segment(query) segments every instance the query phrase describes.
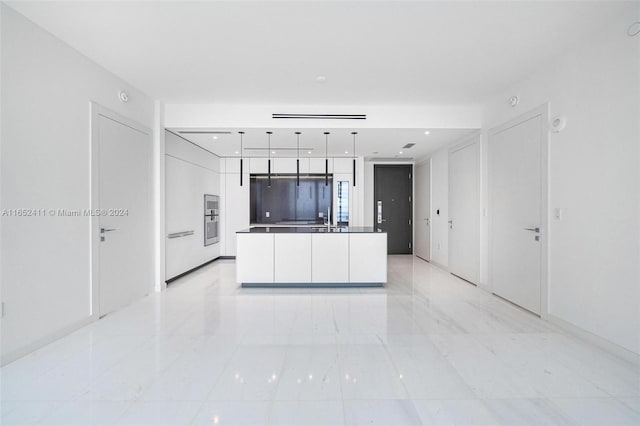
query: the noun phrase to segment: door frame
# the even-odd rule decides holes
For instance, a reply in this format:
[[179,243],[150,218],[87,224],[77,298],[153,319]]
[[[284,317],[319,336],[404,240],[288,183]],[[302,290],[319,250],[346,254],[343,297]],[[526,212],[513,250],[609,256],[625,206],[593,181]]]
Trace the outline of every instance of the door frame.
[[[432,219],[431,215],[432,197],[432,157],[430,156],[414,164],[413,170],[414,178],[412,183],[413,189],[412,191],[413,195],[413,224],[413,245],[414,249],[413,252],[415,256],[427,262],[431,263],[432,245]],[[427,209],[428,221],[428,259],[419,256],[415,254],[416,240],[416,220],[422,220],[420,219],[416,219],[416,208],[417,204],[416,199],[417,168],[426,164],[429,168],[429,186],[428,184],[429,192],[428,202],[429,208]]]
[[549,103],[545,103],[504,123],[489,130],[487,144],[487,194],[488,216],[488,251],[487,255],[488,263],[488,276],[493,295],[501,297],[493,292],[493,272],[491,255],[493,247],[493,208],[491,196],[491,175],[490,171],[492,139],[495,135],[539,116],[540,120],[540,181],[541,189],[540,212],[540,237],[541,247],[540,270],[541,285],[540,292],[540,316],[545,319],[549,314],[549,246],[550,234],[549,225],[550,221],[549,204],[549,125]]
[[414,221],[415,215],[415,162],[395,162],[391,163],[383,162],[373,162],[373,195],[373,203],[372,208],[374,213],[373,216],[373,226],[374,230],[377,229],[377,212],[376,189],[376,167],[410,166],[411,182],[411,206],[410,210],[411,230],[411,255],[415,255],[415,225]]
[[[90,210],[100,209],[100,156],[99,117],[104,117],[147,135],[149,144],[150,164],[152,164],[153,148],[153,134],[151,130],[135,121],[121,115],[91,100],[90,106]],[[97,319],[101,316],[99,300],[100,288],[100,276],[99,272],[100,262],[100,233],[99,229],[100,223],[100,217],[96,215],[90,215],[90,222],[90,318]],[[154,238],[153,217],[153,196],[149,201],[149,208],[147,213],[149,217],[150,236],[153,245]],[[148,174],[149,194],[153,194],[153,167],[149,167]],[[153,291],[153,284],[154,270],[151,271],[150,291]]]
[[[482,210],[481,201],[482,197],[481,172],[482,170],[481,157],[482,140],[481,131],[478,130],[471,133],[449,148],[447,160],[448,167],[447,174],[448,187],[447,188],[448,193],[447,202],[448,202],[447,211],[449,216],[446,220],[451,220],[451,211],[450,207],[451,199],[451,166],[450,168],[452,154],[475,144],[477,151],[476,165],[478,174],[476,186],[477,192],[476,203],[477,209],[476,213],[478,221],[477,238],[477,245],[478,261],[475,281],[470,281],[462,277],[458,277],[477,286],[481,280],[482,246],[481,230],[482,228]],[[449,237],[450,233],[448,231],[448,257],[450,266],[452,248],[451,241]],[[451,274],[458,276],[454,273],[450,271]]]

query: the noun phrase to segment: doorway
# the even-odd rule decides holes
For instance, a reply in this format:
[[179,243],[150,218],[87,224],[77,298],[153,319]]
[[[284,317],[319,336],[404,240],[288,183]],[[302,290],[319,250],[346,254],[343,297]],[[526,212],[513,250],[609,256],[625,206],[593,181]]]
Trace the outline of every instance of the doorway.
[[152,184],[151,175],[151,154],[152,142],[151,131],[132,121],[96,104],[91,104],[92,122],[92,198],[92,314],[101,317],[127,305],[150,292],[153,284],[153,221],[151,207]]
[[415,255],[427,261],[430,261],[430,219],[431,166],[430,159],[425,162],[416,165],[415,175],[415,215],[416,219],[415,228]]
[[387,233],[387,240],[388,254],[413,254],[412,197],[412,185],[413,165],[379,165],[375,164],[374,169],[374,221],[376,229]]
[[448,220],[449,250],[449,269],[451,273],[475,284],[479,282],[480,256],[480,183],[478,178],[479,174],[479,135],[474,135],[473,137],[452,148],[449,153],[449,216]]
[[538,315],[546,313],[548,219],[547,214],[547,188],[548,134],[547,129],[548,109],[546,105],[490,131],[488,151],[489,159],[488,177],[490,218],[489,222],[490,250],[490,277],[494,293]]

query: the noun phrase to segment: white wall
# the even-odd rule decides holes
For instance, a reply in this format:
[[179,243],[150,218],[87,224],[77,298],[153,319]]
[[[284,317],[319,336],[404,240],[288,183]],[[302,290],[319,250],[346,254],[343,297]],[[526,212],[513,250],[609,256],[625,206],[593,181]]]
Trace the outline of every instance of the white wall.
[[431,172],[432,179],[431,200],[431,261],[445,268],[448,267],[448,171],[449,146],[441,149],[432,155]]
[[[166,204],[165,239],[168,234],[187,231],[194,231],[193,235],[165,240],[166,264],[166,278],[169,279],[221,256],[221,242],[204,246],[204,194],[220,196],[220,158],[170,132],[165,133],[165,148],[166,156],[165,171]],[[219,222],[219,233],[224,225]]]
[[[249,127],[258,128],[263,127],[268,128],[291,127],[290,120],[272,120],[272,113],[280,111],[292,111],[298,113],[325,113],[329,112],[337,114],[367,114],[367,119],[358,121],[357,128],[415,128],[466,129],[481,127],[482,108],[478,105],[418,105],[414,106],[326,105],[321,107],[305,105],[231,105],[209,104],[166,104],[166,127],[171,128],[202,127],[207,128],[238,128]],[[317,120],[300,120],[295,120],[296,128],[316,128],[324,122]],[[354,125],[353,120],[332,120],[331,127],[352,129]]]
[[[40,208],[82,209],[90,207],[90,101],[94,101],[149,128],[153,127],[153,101],[3,4],[1,27],[2,125],[1,182],[2,204],[3,209]],[[1,255],[2,300],[5,304],[5,316],[2,320],[2,363],[6,362],[34,349],[90,320],[90,217],[6,217],[2,219]],[[122,88],[130,94],[130,101],[124,105],[118,99],[118,93]]]
[[[630,3],[627,12],[617,22],[562,56],[554,63],[545,65],[542,71],[496,95],[487,102],[484,119],[485,131],[549,101],[551,117],[564,114],[568,120],[566,130],[550,134],[550,210],[561,208],[564,216],[560,220],[550,217],[550,243],[549,305],[550,315],[615,343],[633,352],[640,353],[640,175],[640,127],[640,37],[626,36],[627,27],[638,18],[640,3]],[[511,108],[506,101],[512,95],[518,95],[521,101],[517,108]]]

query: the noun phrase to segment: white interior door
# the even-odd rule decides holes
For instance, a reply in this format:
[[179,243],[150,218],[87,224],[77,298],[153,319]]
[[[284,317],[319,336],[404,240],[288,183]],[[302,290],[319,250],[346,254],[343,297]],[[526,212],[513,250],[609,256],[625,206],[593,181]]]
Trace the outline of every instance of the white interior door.
[[541,313],[541,265],[542,259],[541,235],[542,221],[542,171],[541,154],[543,150],[541,128],[542,120],[541,115],[534,115],[491,134],[489,141],[489,191],[491,214],[490,229],[490,272],[494,293],[537,314]]
[[476,284],[479,279],[480,251],[479,210],[479,152],[477,139],[471,142],[455,148],[450,151],[449,160],[449,269],[452,273]]
[[153,278],[152,261],[152,227],[150,179],[151,161],[151,140],[150,133],[123,123],[107,113],[99,113],[94,116],[96,129],[93,136],[97,137],[98,172],[98,205],[94,205],[94,209],[99,208],[101,212],[97,220],[99,228],[98,259],[98,314],[102,316],[122,307],[147,294],[152,287]]
[[427,162],[417,165],[415,175],[415,220],[414,224],[415,240],[415,255],[425,260],[430,261],[430,191],[431,187],[430,159]]

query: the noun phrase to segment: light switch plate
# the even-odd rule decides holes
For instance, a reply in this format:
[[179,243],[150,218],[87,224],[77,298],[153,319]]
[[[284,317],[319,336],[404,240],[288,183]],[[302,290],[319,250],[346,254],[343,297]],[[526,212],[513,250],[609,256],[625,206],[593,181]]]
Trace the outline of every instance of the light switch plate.
[[555,208],[554,211],[554,215],[555,219],[560,220],[562,220],[563,210],[562,208]]
[[270,213],[268,210],[266,213],[265,211],[265,215],[268,219],[270,217]]

